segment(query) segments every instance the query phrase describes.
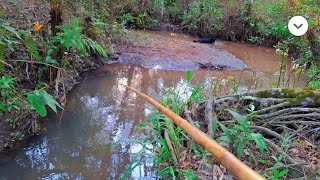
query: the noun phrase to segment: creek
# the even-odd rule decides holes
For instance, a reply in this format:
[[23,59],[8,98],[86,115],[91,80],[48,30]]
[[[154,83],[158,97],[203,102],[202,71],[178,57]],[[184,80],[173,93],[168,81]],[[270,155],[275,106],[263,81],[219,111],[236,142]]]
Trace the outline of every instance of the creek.
[[[136,127],[152,112],[152,107],[134,93],[126,90],[121,84],[129,85],[141,91],[158,100],[163,92],[170,87],[178,88],[190,86],[185,79],[187,70],[193,70],[193,77],[191,84],[195,85],[203,81],[209,81],[216,78],[223,79],[233,77],[240,82],[239,90],[245,91],[249,88],[269,88],[273,82],[277,80],[277,75],[279,71],[279,65],[278,58],[273,48],[262,47],[243,43],[226,42],[217,40],[214,45],[192,43],[193,37],[175,33],[161,32],[133,32],[135,43],[128,45],[116,45],[115,49],[121,52],[118,61],[83,75],[82,81],[68,94],[68,100],[61,122],[57,114],[51,113],[44,121],[46,132],[34,138],[7,162],[0,164],[0,179],[112,179],[119,179],[126,169],[137,152],[143,147],[134,140],[142,140],[148,136],[147,132]],[[152,170],[153,160],[149,158],[135,169],[131,175],[132,179],[153,179],[156,173]],[[203,64],[210,63],[214,66],[220,65],[227,68],[220,70],[212,70],[199,67],[199,62]]]

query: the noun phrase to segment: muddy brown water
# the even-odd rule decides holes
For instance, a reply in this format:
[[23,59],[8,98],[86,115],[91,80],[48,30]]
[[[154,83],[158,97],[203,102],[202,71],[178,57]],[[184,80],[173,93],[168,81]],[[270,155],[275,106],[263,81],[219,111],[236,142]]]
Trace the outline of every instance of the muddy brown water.
[[[190,87],[185,78],[187,69],[193,66],[183,62],[195,61],[197,57],[205,57],[200,61],[211,62],[217,57],[210,59],[216,52],[218,57],[226,57],[231,60],[224,63],[233,67],[227,70],[221,71],[198,70],[194,66],[192,84],[194,85],[205,80],[209,81],[216,78],[225,79],[230,76],[240,80],[240,88],[243,92],[255,83],[262,88],[268,88],[276,79],[279,65],[274,49],[239,43],[218,41],[213,45],[198,44],[192,43],[193,37],[165,32],[151,32],[139,34],[140,38],[151,43],[147,45],[142,43],[129,46],[120,45],[116,47],[124,52],[120,57],[121,63],[115,63],[101,68],[84,76],[82,81],[68,95],[68,102],[61,122],[58,126],[59,117],[52,113],[45,120],[47,132],[36,137],[15,155],[11,160],[0,165],[0,179],[119,179],[135,156],[134,154],[140,151],[142,146],[134,141],[148,137],[148,133],[137,128],[138,124],[152,111],[152,107],[135,94],[126,90],[121,84],[130,85],[156,99],[160,98],[161,94],[170,87],[178,89]],[[131,179],[155,179],[155,173],[152,169],[153,160],[151,156],[131,173]],[[187,53],[181,50],[189,46],[194,50]],[[174,48],[173,52],[168,52],[167,47]],[[203,54],[203,49],[211,56],[205,58],[208,54]],[[139,60],[129,61],[133,56]],[[146,62],[148,58],[152,61],[151,65]],[[176,60],[182,62],[177,64]],[[170,62],[170,66],[165,66]]]

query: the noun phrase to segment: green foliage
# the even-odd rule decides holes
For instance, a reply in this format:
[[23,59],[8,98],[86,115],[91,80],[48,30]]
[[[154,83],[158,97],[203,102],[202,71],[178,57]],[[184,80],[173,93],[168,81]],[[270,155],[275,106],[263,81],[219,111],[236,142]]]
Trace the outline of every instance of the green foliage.
[[[21,108],[20,109],[21,102],[24,102],[23,97],[16,89],[15,84],[15,78],[12,78],[3,76],[0,80],[0,88],[1,92],[0,105],[0,116],[1,116],[6,112],[12,112],[13,109],[16,112],[20,110]],[[62,108],[58,102],[49,94],[44,90],[35,90],[35,91],[25,94],[27,95],[27,99],[28,101],[35,110],[43,117],[47,115],[47,112],[44,105],[48,105],[53,111],[57,112],[57,108],[56,107]],[[28,107],[24,107],[24,109],[26,108]]]
[[2,116],[4,112],[10,112],[13,110],[17,111],[21,109],[19,107],[21,100],[21,99],[18,95],[17,91],[15,87],[15,81],[16,79],[14,78],[3,76],[2,77],[0,80],[0,88],[1,92],[0,105],[0,117]]
[[187,78],[186,78],[189,83],[190,83],[190,82],[192,78],[192,71],[188,70],[187,73]]
[[146,13],[142,13],[137,16],[133,16],[131,13],[128,13],[124,14],[120,17],[121,23],[129,28],[136,28],[140,29],[144,26],[147,15]]
[[14,39],[21,39],[21,38],[18,32],[13,27],[6,25],[2,22],[0,20],[0,74],[2,73],[5,64],[8,65],[5,61],[6,56],[11,53],[14,52],[14,46],[20,43]]
[[15,119],[6,119],[4,122],[8,123],[11,127],[15,128],[17,123],[17,120]]
[[188,169],[188,170],[184,172],[184,178],[187,180],[196,180],[197,178],[194,174],[192,170],[193,169]]
[[92,23],[93,26],[91,30],[92,32],[91,34],[94,36],[99,37],[99,40],[101,41],[97,41],[101,44],[105,44],[110,46],[109,47],[105,47],[105,49],[110,49],[110,47],[113,42],[117,42],[126,41],[126,33],[124,25],[121,23],[116,22],[112,24],[110,23],[104,22],[99,19],[94,19]]
[[145,140],[139,141],[133,141],[136,143],[142,146],[142,147],[138,152],[133,154],[133,158],[131,159],[130,163],[127,168],[125,172],[122,175],[120,179],[123,180],[127,180],[136,167],[140,166],[145,160],[147,156],[148,156],[146,152],[151,150],[148,147],[148,138],[143,139]]
[[42,61],[42,57],[40,56],[37,43],[34,36],[29,33],[25,32],[24,37],[23,35],[24,39],[23,42],[24,44],[27,48],[32,57],[37,61]]
[[6,31],[12,34],[16,36],[14,37],[18,37],[16,38],[21,39],[21,37],[16,29],[8,25],[6,25],[2,22],[0,20],[0,26],[1,30],[2,28],[6,30],[8,30]]
[[62,109],[61,105],[54,99],[54,97],[49,94],[44,90],[36,90],[27,94],[27,99],[35,110],[40,114],[40,116],[44,117],[47,115],[47,111],[45,107],[45,105],[47,105],[55,112],[57,112],[57,107],[61,108]]
[[173,180],[179,179],[178,178],[176,175],[176,168],[172,166],[168,166],[164,168],[157,174],[159,177],[166,178],[168,177],[169,174]]
[[259,38],[260,37],[255,36],[251,36],[248,40],[250,43],[255,44],[259,44],[260,43]]
[[272,175],[270,176],[267,174],[265,174],[263,175],[271,179],[276,179],[276,180],[284,178],[288,172],[288,165],[282,162],[283,158],[288,150],[290,142],[290,137],[287,135],[285,135],[282,143],[281,144],[281,149],[280,153],[277,157],[273,156],[272,157],[275,161],[275,163],[272,168]]
[[316,66],[317,65],[311,65],[307,73],[308,81],[308,86],[314,89],[320,88],[320,65]]
[[[152,125],[154,134],[153,138],[154,146],[156,146],[155,166],[160,169],[157,175],[162,178],[166,178],[179,179],[182,177],[189,179],[194,179],[194,175],[191,170],[184,173],[180,172],[174,165],[173,158],[168,147],[168,145],[163,135],[163,130],[167,131],[170,139],[176,156],[179,160],[182,156],[181,150],[182,142],[188,140],[189,138],[181,128],[174,125],[172,121],[167,117],[161,113],[157,111],[155,111],[148,117]],[[170,89],[165,94],[162,98],[163,98],[162,103],[165,107],[172,109],[176,114],[180,114],[180,111],[185,103],[180,96],[185,93],[183,89],[174,90]],[[198,147],[196,144],[192,143],[192,150],[200,156],[203,154],[209,155],[202,147]],[[199,88],[195,88],[193,98],[194,100],[198,96],[196,92],[199,92]],[[164,167],[163,164],[167,162],[171,163],[169,165]]]
[[58,33],[57,36],[53,37],[53,41],[57,43],[61,44],[62,47],[64,47],[65,51],[69,51],[72,45],[73,46],[74,45],[78,51],[82,52],[84,55],[88,56],[87,50],[86,49],[85,42],[82,36],[82,29],[79,25],[79,24],[78,20],[74,19],[72,19],[70,25],[63,25],[59,27],[58,27],[61,31],[61,33]]
[[248,120],[247,116],[244,116],[232,110],[228,110],[231,115],[235,118],[236,121],[237,122],[233,124],[231,128],[228,128],[223,124],[219,122],[218,123],[221,129],[226,135],[227,136],[222,136],[218,138],[217,139],[218,142],[222,142],[221,145],[227,145],[223,142],[226,142],[231,143],[234,152],[236,152],[238,157],[241,158],[248,142],[253,141],[255,141],[261,152],[268,149],[261,134],[254,133],[250,128],[252,122],[248,121]]
[[85,39],[87,49],[91,49],[96,53],[100,55],[105,58],[107,58],[107,54],[102,46],[95,41],[89,38]]
[[287,168],[286,170],[282,170],[280,173],[277,168],[273,168],[273,175],[269,178],[277,180],[285,176],[288,172]]
[[222,11],[218,6],[216,2],[217,1],[207,0],[206,0],[198,2],[194,2],[190,5],[189,9],[184,11],[182,25],[184,29],[191,31],[197,31],[201,33],[206,33],[214,31],[221,30],[221,25]]
[[187,105],[191,105],[193,103],[198,103],[203,100],[204,100],[205,96],[202,93],[204,87],[203,84],[200,83],[200,84],[193,88],[191,94],[187,103]]

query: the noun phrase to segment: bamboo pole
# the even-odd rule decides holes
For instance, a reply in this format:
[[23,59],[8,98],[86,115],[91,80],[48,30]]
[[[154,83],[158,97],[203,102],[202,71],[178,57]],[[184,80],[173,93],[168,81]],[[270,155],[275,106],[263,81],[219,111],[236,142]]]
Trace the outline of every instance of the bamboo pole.
[[140,96],[154,106],[161,112],[167,116],[174,121],[174,123],[180,127],[198,143],[211,153],[213,157],[220,161],[220,163],[228,169],[234,175],[241,180],[261,180],[266,179],[246,165],[230,152],[221,146],[214,140],[206,134],[191,124],[186,120],[182,118],[170,110],[166,108],[153,99],[143,93],[140,92],[134,88],[127,86],[126,87],[130,90],[134,92]]

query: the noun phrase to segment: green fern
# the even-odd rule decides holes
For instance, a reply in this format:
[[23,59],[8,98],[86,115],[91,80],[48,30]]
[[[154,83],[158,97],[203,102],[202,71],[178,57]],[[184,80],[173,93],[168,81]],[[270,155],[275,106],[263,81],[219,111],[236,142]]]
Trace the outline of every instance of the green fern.
[[20,43],[14,40],[15,37],[19,39],[21,39],[21,38],[17,30],[16,29],[10,26],[6,25],[2,22],[0,20],[0,73],[2,73],[5,64],[7,64],[5,61],[6,54],[7,50],[11,51],[12,53],[14,50],[13,45],[18,44]]
[[91,49],[95,52],[102,56],[102,57],[107,58],[107,54],[101,45],[99,44],[95,41],[89,38],[86,39],[87,49]]
[[81,52],[84,56],[88,57],[89,55],[88,51],[92,50],[100,55],[104,57],[108,57],[105,51],[101,45],[100,45],[95,41],[89,38],[85,37],[82,33],[82,29],[79,25],[79,23],[77,19],[72,19],[71,22],[69,26],[65,25],[58,27],[62,32],[57,34],[58,35],[53,38],[53,41],[57,44],[61,44],[65,51],[69,51],[71,47],[75,47],[77,51]]
[[69,51],[72,46],[74,45],[77,50],[81,52],[86,56],[88,56],[88,52],[87,54],[85,39],[84,41],[82,34],[82,29],[83,28],[79,27],[79,23],[77,19],[72,19],[71,22],[70,26],[64,25],[58,27],[61,31],[62,29],[62,33],[58,33],[56,37],[54,37],[55,41],[59,42],[64,47],[66,51]]
[[10,26],[6,25],[2,22],[0,22],[0,28],[6,29],[7,31],[13,34],[19,39],[21,39],[21,37],[16,29]]

